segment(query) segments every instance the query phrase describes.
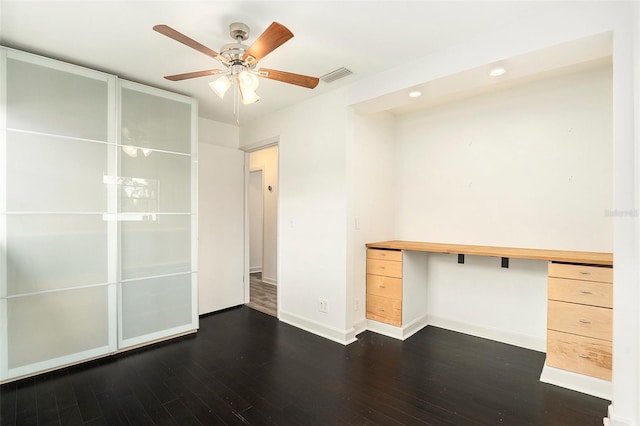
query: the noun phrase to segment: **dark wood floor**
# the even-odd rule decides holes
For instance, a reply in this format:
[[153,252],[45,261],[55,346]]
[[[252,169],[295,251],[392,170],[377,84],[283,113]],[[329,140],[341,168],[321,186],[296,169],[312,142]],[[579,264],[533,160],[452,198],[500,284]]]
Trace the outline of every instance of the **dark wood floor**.
[[1,386],[1,425],[67,425],[80,424],[103,425],[214,425],[218,424],[291,425],[377,424],[382,425],[601,425],[608,406],[608,401],[538,382],[544,354],[429,326],[403,343],[368,331],[358,336],[358,341],[345,347],[280,322],[275,318],[244,306],[201,318],[198,334]]

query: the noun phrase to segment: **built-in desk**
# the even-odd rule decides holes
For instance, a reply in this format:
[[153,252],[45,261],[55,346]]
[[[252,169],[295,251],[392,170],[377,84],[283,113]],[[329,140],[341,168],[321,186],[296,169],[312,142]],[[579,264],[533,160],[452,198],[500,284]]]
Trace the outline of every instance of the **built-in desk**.
[[369,248],[441,253],[509,258],[517,258],[581,264],[604,265],[613,265],[613,253],[576,251],[535,249],[504,247],[473,245],[467,245],[409,241],[393,240],[365,244]]
[[[392,240],[367,244],[367,317],[368,329],[404,340],[428,324],[424,286],[426,281],[427,267],[423,252],[451,254],[458,254],[458,263],[465,263],[464,255],[502,258],[499,266],[508,268],[510,258],[548,261],[547,332],[547,358],[543,376],[557,374],[558,379],[553,378],[545,381],[607,398],[607,385],[611,379],[612,349],[612,321],[613,253],[578,251],[535,249]],[[573,385],[579,377],[587,377],[587,385]],[[569,372],[567,381],[562,372]],[[596,380],[595,387],[590,381]],[[597,381],[607,383],[602,386]]]

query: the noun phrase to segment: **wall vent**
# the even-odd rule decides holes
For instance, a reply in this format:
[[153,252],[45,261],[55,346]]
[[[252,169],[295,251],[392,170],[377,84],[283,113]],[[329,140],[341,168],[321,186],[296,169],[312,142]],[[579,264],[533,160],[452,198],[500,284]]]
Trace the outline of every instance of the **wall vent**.
[[337,69],[326,74],[320,77],[321,80],[327,83],[330,83],[339,79],[347,76],[353,74],[352,71],[351,71],[346,68],[342,67],[338,69]]

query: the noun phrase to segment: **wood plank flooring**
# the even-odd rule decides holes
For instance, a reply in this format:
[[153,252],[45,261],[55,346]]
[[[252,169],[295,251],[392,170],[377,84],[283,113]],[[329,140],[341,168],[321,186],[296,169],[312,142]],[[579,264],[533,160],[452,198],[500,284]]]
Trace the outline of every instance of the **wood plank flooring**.
[[243,306],[201,318],[197,334],[0,386],[0,423],[4,425],[401,425],[600,425],[607,412],[608,401],[539,382],[538,378],[544,361],[544,354],[429,326],[403,342],[368,332],[358,335],[358,341],[346,347],[280,322],[275,318]]
[[250,302],[245,305],[251,308],[255,309],[272,316],[277,317],[277,286],[266,282],[262,281],[262,273],[252,273],[250,276]]

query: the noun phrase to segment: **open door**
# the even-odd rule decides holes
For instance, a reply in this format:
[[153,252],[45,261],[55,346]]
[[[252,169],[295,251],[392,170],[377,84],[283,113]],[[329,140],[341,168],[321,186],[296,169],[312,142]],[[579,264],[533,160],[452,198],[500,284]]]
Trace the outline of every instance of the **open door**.
[[247,306],[277,317],[277,254],[278,192],[278,145],[273,145],[248,153],[246,158],[248,162],[247,208],[249,241],[247,241],[249,250],[248,260],[250,277]]
[[198,182],[199,246],[199,315],[243,304],[245,288],[243,279],[244,271],[244,151],[202,143],[199,146]]

